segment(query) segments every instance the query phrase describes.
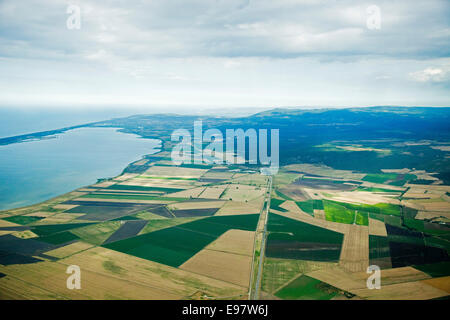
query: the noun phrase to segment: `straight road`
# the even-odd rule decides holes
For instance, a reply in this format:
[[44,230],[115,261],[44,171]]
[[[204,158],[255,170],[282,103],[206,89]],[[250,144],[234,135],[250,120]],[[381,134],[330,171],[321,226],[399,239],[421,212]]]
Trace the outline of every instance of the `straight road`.
[[266,196],[266,201],[265,212],[262,213],[266,216],[263,217],[264,221],[264,225],[262,233],[262,238],[260,250],[260,255],[259,259],[257,276],[256,280],[255,289],[251,291],[252,295],[250,297],[251,300],[258,300],[260,296],[261,281],[263,269],[264,260],[265,252],[265,246],[267,235],[267,229],[268,215],[270,207],[271,194],[272,186],[272,175],[269,178],[269,183],[268,192]]

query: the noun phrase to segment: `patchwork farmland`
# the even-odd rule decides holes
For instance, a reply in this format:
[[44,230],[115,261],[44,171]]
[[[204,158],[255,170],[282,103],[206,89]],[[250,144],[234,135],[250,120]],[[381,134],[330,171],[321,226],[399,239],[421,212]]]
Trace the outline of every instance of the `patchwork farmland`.
[[[329,168],[324,166],[299,164],[285,166],[275,175],[267,227],[268,231],[261,290],[258,297],[262,299],[340,299],[391,299],[395,300],[449,298],[450,290],[447,280],[450,274],[449,243],[450,228],[442,221],[448,221],[449,204],[446,194],[450,187],[439,184],[413,184],[418,177],[407,169],[399,173],[393,172],[367,175]],[[365,272],[370,264],[381,268],[381,290],[368,290],[366,282],[370,274]],[[445,209],[435,211],[440,206]]]
[[[441,184],[421,184],[419,178],[428,174],[411,171],[364,174],[308,164],[287,165],[271,178],[260,174],[257,168],[243,166],[171,165],[166,151],[134,163],[119,176],[87,186],[37,205],[0,212],[0,299],[322,299],[423,299],[448,298],[450,290],[448,279],[450,275],[448,215],[450,211],[449,187]],[[67,290],[66,285],[66,268],[71,265],[78,265],[82,271],[83,290]],[[367,268],[370,264],[381,267],[382,290],[367,290]]]
[[[263,196],[267,186],[267,178],[261,176],[257,170],[245,170],[208,166],[173,166],[163,159],[167,154],[159,153],[160,160],[147,159],[131,164],[135,171],[138,165],[140,173],[124,173],[117,177],[88,186],[38,205],[2,212],[0,223],[0,286],[0,299],[213,299],[226,297],[230,299],[247,299],[248,295],[254,250],[255,231],[264,202]],[[67,276],[65,271],[68,265],[79,265],[83,275],[83,289],[77,292],[68,290],[65,283]],[[254,180],[259,181],[258,185],[252,184]],[[57,273],[52,280],[51,273]],[[46,281],[53,282],[46,286]]]

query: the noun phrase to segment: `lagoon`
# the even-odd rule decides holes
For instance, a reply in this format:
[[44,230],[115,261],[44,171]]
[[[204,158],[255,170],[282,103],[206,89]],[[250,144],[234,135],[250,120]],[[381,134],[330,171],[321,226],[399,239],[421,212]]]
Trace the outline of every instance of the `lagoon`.
[[120,132],[115,128],[91,128],[87,127],[68,131],[45,139],[0,146],[0,211],[35,204],[69,192],[75,189],[95,183],[97,179],[118,176],[128,164],[141,158],[145,155],[154,153],[160,150],[161,144],[160,140],[152,139],[144,139],[136,135]]

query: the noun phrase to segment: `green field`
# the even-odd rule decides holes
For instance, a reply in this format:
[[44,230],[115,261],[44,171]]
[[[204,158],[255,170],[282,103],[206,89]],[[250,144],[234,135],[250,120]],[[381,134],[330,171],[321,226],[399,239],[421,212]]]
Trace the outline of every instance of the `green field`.
[[64,224],[46,225],[32,226],[31,231],[40,236],[47,236],[52,234],[69,230],[84,227],[88,225],[91,225],[93,223],[73,223],[69,224]]
[[285,202],[285,200],[275,199],[277,198],[271,198],[270,203],[270,209],[272,209],[277,210],[282,212],[286,212],[289,211],[283,208],[279,206]]
[[121,221],[138,220],[143,220],[135,216],[131,215],[128,216],[124,216],[120,217],[110,220],[111,221]]
[[65,243],[71,241],[80,239],[79,238],[79,237],[69,231],[65,231],[65,232],[56,233],[48,236],[40,237],[39,238],[40,241],[42,241],[53,244],[57,245]]
[[333,262],[339,260],[340,252],[343,239],[343,234],[302,222],[280,216],[276,214],[270,213],[268,227],[269,234],[267,240],[266,255],[271,258],[292,259],[319,261],[326,261]]
[[415,179],[417,179],[417,176],[410,174],[401,175],[394,173],[383,173],[379,174],[368,174],[361,180],[374,183],[383,184],[387,182],[387,181],[394,180],[388,183],[389,185],[398,186],[402,186],[406,183]]
[[326,200],[327,204],[333,203],[344,207],[351,210],[356,210],[365,212],[382,214],[387,215],[401,216],[401,210],[400,206],[394,204],[386,203],[378,203],[374,205],[362,204],[356,204]]
[[371,235],[369,235],[369,259],[378,259],[383,258],[390,257],[390,252],[389,241],[387,237]]
[[369,214],[366,212],[357,211],[356,215],[355,222],[357,225],[361,225],[368,226],[369,222],[368,218]]
[[281,289],[274,294],[281,299],[296,300],[329,300],[339,294],[339,290],[325,283],[305,275],[301,275],[286,286]]
[[[336,222],[348,224],[353,224],[355,221],[355,210],[349,209],[339,203],[334,202],[330,201],[324,201],[324,207],[326,218],[326,220]],[[361,223],[362,222],[364,221],[360,219]]]
[[413,229],[420,232],[426,233],[430,235],[443,236],[448,235],[450,231],[450,227],[436,225],[435,223],[431,223],[421,220],[414,219],[408,218],[404,218],[404,226],[409,227],[407,228]]
[[185,218],[155,219],[149,220],[149,221],[145,227],[141,230],[140,234],[143,234],[171,227],[189,222],[199,219],[201,219],[204,217],[188,217],[190,218]]
[[165,264],[174,267],[178,267],[225,232],[231,229],[255,230],[259,216],[255,214],[253,215],[225,216],[210,217],[189,222],[172,227],[162,229],[105,245],[104,247],[139,257],[145,259]]
[[398,174],[394,173],[384,173],[380,174],[367,174],[362,180],[364,181],[381,184],[389,180],[394,180],[397,178]]
[[29,216],[13,216],[9,217],[3,218],[3,220],[22,225],[26,225],[40,220],[44,218],[41,217]]
[[378,193],[380,192],[387,193],[400,193],[403,191],[396,190],[392,190],[383,188],[367,187],[358,187],[358,188],[353,191],[357,191],[372,192]]
[[398,186],[402,186],[406,183],[416,179],[418,177],[416,176],[411,174],[407,174],[403,176],[403,178],[389,183],[389,185]]
[[426,273],[432,277],[439,277],[450,276],[450,262],[439,262],[441,263],[426,264],[422,265],[418,265],[412,266],[415,268],[421,271]]
[[323,210],[324,208],[323,201],[321,200],[308,200],[306,201],[297,201],[295,202],[300,209],[305,212],[311,215],[313,215],[314,211],[314,209]]
[[75,229],[70,232],[74,234],[86,242],[96,245],[100,245],[107,239],[117,230],[120,228],[121,224],[119,221],[108,221],[100,223],[92,224],[84,227]]
[[309,242],[326,243],[341,244],[344,236],[340,233],[323,228],[312,225],[299,221],[284,217],[274,213],[270,213],[268,223],[268,230],[271,233],[277,233],[281,234],[292,233],[294,234],[296,239],[302,242]]
[[275,190],[275,192],[276,196],[277,196],[285,200],[292,200],[290,201],[294,200],[292,198],[277,190]]

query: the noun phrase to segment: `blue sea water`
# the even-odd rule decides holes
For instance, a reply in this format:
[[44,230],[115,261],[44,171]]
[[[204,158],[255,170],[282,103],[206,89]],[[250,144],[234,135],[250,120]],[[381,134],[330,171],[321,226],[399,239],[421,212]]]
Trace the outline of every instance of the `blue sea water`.
[[84,186],[95,183],[99,178],[107,178],[117,176],[130,163],[139,159],[146,154],[152,154],[159,151],[161,145],[159,140],[141,138],[137,135],[122,133],[113,128],[81,128],[59,134],[50,139],[38,140],[0,146],[0,210],[15,208],[35,204]]

